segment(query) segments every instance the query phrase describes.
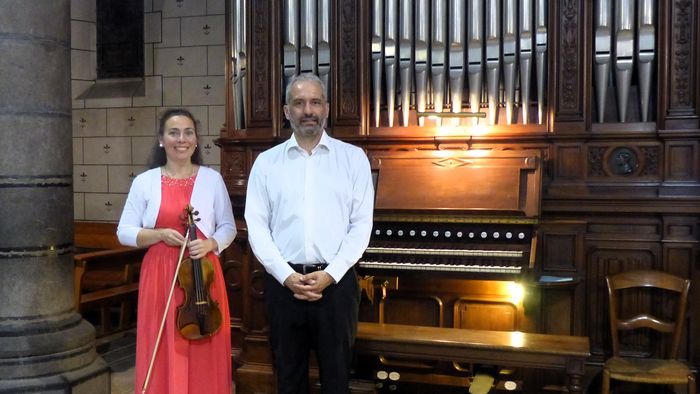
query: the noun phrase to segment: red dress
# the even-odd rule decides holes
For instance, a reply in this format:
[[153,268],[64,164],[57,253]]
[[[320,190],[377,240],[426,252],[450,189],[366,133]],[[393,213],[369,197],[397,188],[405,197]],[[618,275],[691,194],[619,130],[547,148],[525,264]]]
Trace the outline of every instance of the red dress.
[[[146,392],[154,394],[232,394],[232,381],[229,309],[223,276],[218,257],[212,251],[207,255],[214,265],[214,280],[210,288],[211,297],[218,303],[222,318],[221,328],[212,337],[191,341],[179,334],[176,323],[177,307],[183,304],[184,292],[176,283],[175,288]],[[140,394],[146,377],[178,260],[180,248],[168,246],[161,241],[150,247],[143,260],[139,280],[135,380],[135,392]],[[184,233],[181,217],[184,207],[189,203],[196,176],[186,179],[175,179],[161,176],[162,193],[160,210],[156,222],[156,228],[170,227]],[[198,239],[205,239],[198,229]]]

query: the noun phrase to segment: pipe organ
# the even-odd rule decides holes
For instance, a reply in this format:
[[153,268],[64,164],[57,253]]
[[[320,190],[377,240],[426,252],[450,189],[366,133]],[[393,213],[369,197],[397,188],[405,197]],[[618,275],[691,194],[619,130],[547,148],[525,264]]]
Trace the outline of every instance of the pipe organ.
[[[449,112],[454,113],[487,111],[487,125],[522,123],[530,122],[530,104],[536,102],[539,110],[535,122],[541,123],[546,100],[545,86],[547,41],[546,0],[454,0],[410,1],[374,0],[372,4],[372,127],[393,127],[396,113],[400,112],[400,125],[405,127],[414,122],[409,114],[412,109],[419,114]],[[532,47],[537,48],[537,63],[531,66]],[[422,127],[426,123],[422,116],[417,116],[417,124]],[[537,91],[529,89],[531,80],[536,81]],[[537,29],[536,35],[531,31],[534,25]],[[474,118],[471,124],[476,124],[479,118]],[[437,125],[442,124],[442,119],[437,119]],[[400,27],[397,41],[397,25]]]
[[[227,67],[226,126],[216,143],[222,148],[221,171],[233,202],[239,237],[222,257],[229,296],[237,393],[274,392],[274,374],[267,336],[262,268],[247,245],[243,216],[248,173],[258,153],[287,139],[292,133],[282,113],[286,83],[296,73],[315,72],[326,82],[330,112],[327,133],[364,149],[375,175],[375,220],[371,245],[356,266],[364,291],[359,320],[399,324],[588,336],[592,347],[586,370],[597,371],[610,352],[605,275],[638,268],[665,270],[700,282],[700,90],[700,0],[225,0],[230,61]],[[415,384],[433,385],[431,392],[440,392],[440,385],[470,385],[482,366],[427,360],[375,357],[360,359],[361,366],[375,372],[398,373],[397,391]],[[565,385],[565,378],[525,369],[511,369],[507,377],[501,373],[495,378],[516,380],[522,392],[542,393],[544,386]],[[700,341],[692,335],[700,324],[700,291],[692,299],[682,354],[697,370],[700,366]],[[625,345],[633,354],[650,354],[658,344],[635,339]],[[664,303],[630,297],[624,308],[635,309],[635,302]],[[493,366],[498,373],[508,366]]]
[[[636,105],[639,109],[639,121],[644,122],[649,121],[649,110],[656,42],[655,29],[655,15],[657,7],[654,0],[596,0],[595,29],[595,89],[597,116],[597,121],[601,123],[605,121],[606,107],[610,103],[608,97],[608,86],[614,86],[617,102],[617,118],[613,121],[624,122],[628,121],[628,106],[632,89],[636,90]],[[638,80],[634,86],[632,79],[635,69]],[[612,73],[614,69],[614,82]]]
[[230,19],[231,23],[227,24],[227,30],[229,34],[228,40],[230,49],[230,64],[228,65],[230,75],[229,90],[230,104],[233,114],[231,123],[235,128],[240,129],[245,128],[245,121],[247,65],[246,21],[246,4],[247,0],[235,0],[230,6]]

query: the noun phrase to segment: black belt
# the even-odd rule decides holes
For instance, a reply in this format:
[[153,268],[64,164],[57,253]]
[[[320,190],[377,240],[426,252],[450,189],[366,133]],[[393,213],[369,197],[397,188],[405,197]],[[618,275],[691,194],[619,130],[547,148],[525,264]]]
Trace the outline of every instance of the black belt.
[[292,267],[295,272],[302,274],[306,274],[318,271],[324,270],[328,265],[327,263],[305,264],[301,264],[287,263]]

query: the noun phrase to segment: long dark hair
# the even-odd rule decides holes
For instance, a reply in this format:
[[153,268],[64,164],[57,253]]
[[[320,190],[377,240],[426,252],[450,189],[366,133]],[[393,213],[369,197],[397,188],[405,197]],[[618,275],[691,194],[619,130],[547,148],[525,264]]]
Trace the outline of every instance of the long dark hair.
[[[165,111],[159,121],[159,126],[156,140],[152,149],[148,162],[149,168],[156,168],[165,165],[167,162],[167,157],[164,148],[160,145],[159,140],[164,135],[166,121],[175,116],[184,116],[192,120],[197,138],[199,142],[199,135],[197,127],[197,122],[191,112],[182,108],[173,108]],[[203,162],[201,151],[197,144],[191,158],[191,163],[202,166]]]

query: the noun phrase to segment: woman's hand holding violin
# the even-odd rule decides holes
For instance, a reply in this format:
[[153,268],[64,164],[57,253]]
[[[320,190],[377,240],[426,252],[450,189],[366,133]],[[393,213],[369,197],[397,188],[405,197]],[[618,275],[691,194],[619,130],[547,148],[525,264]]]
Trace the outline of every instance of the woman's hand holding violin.
[[185,240],[184,236],[177,231],[173,229],[167,228],[162,228],[158,230],[161,240],[165,243],[170,246],[181,246]]
[[193,240],[188,243],[189,252],[191,257],[195,259],[200,259],[206,256],[207,253],[211,251],[215,251],[218,249],[218,245],[216,241],[212,238],[208,239],[199,239]]

